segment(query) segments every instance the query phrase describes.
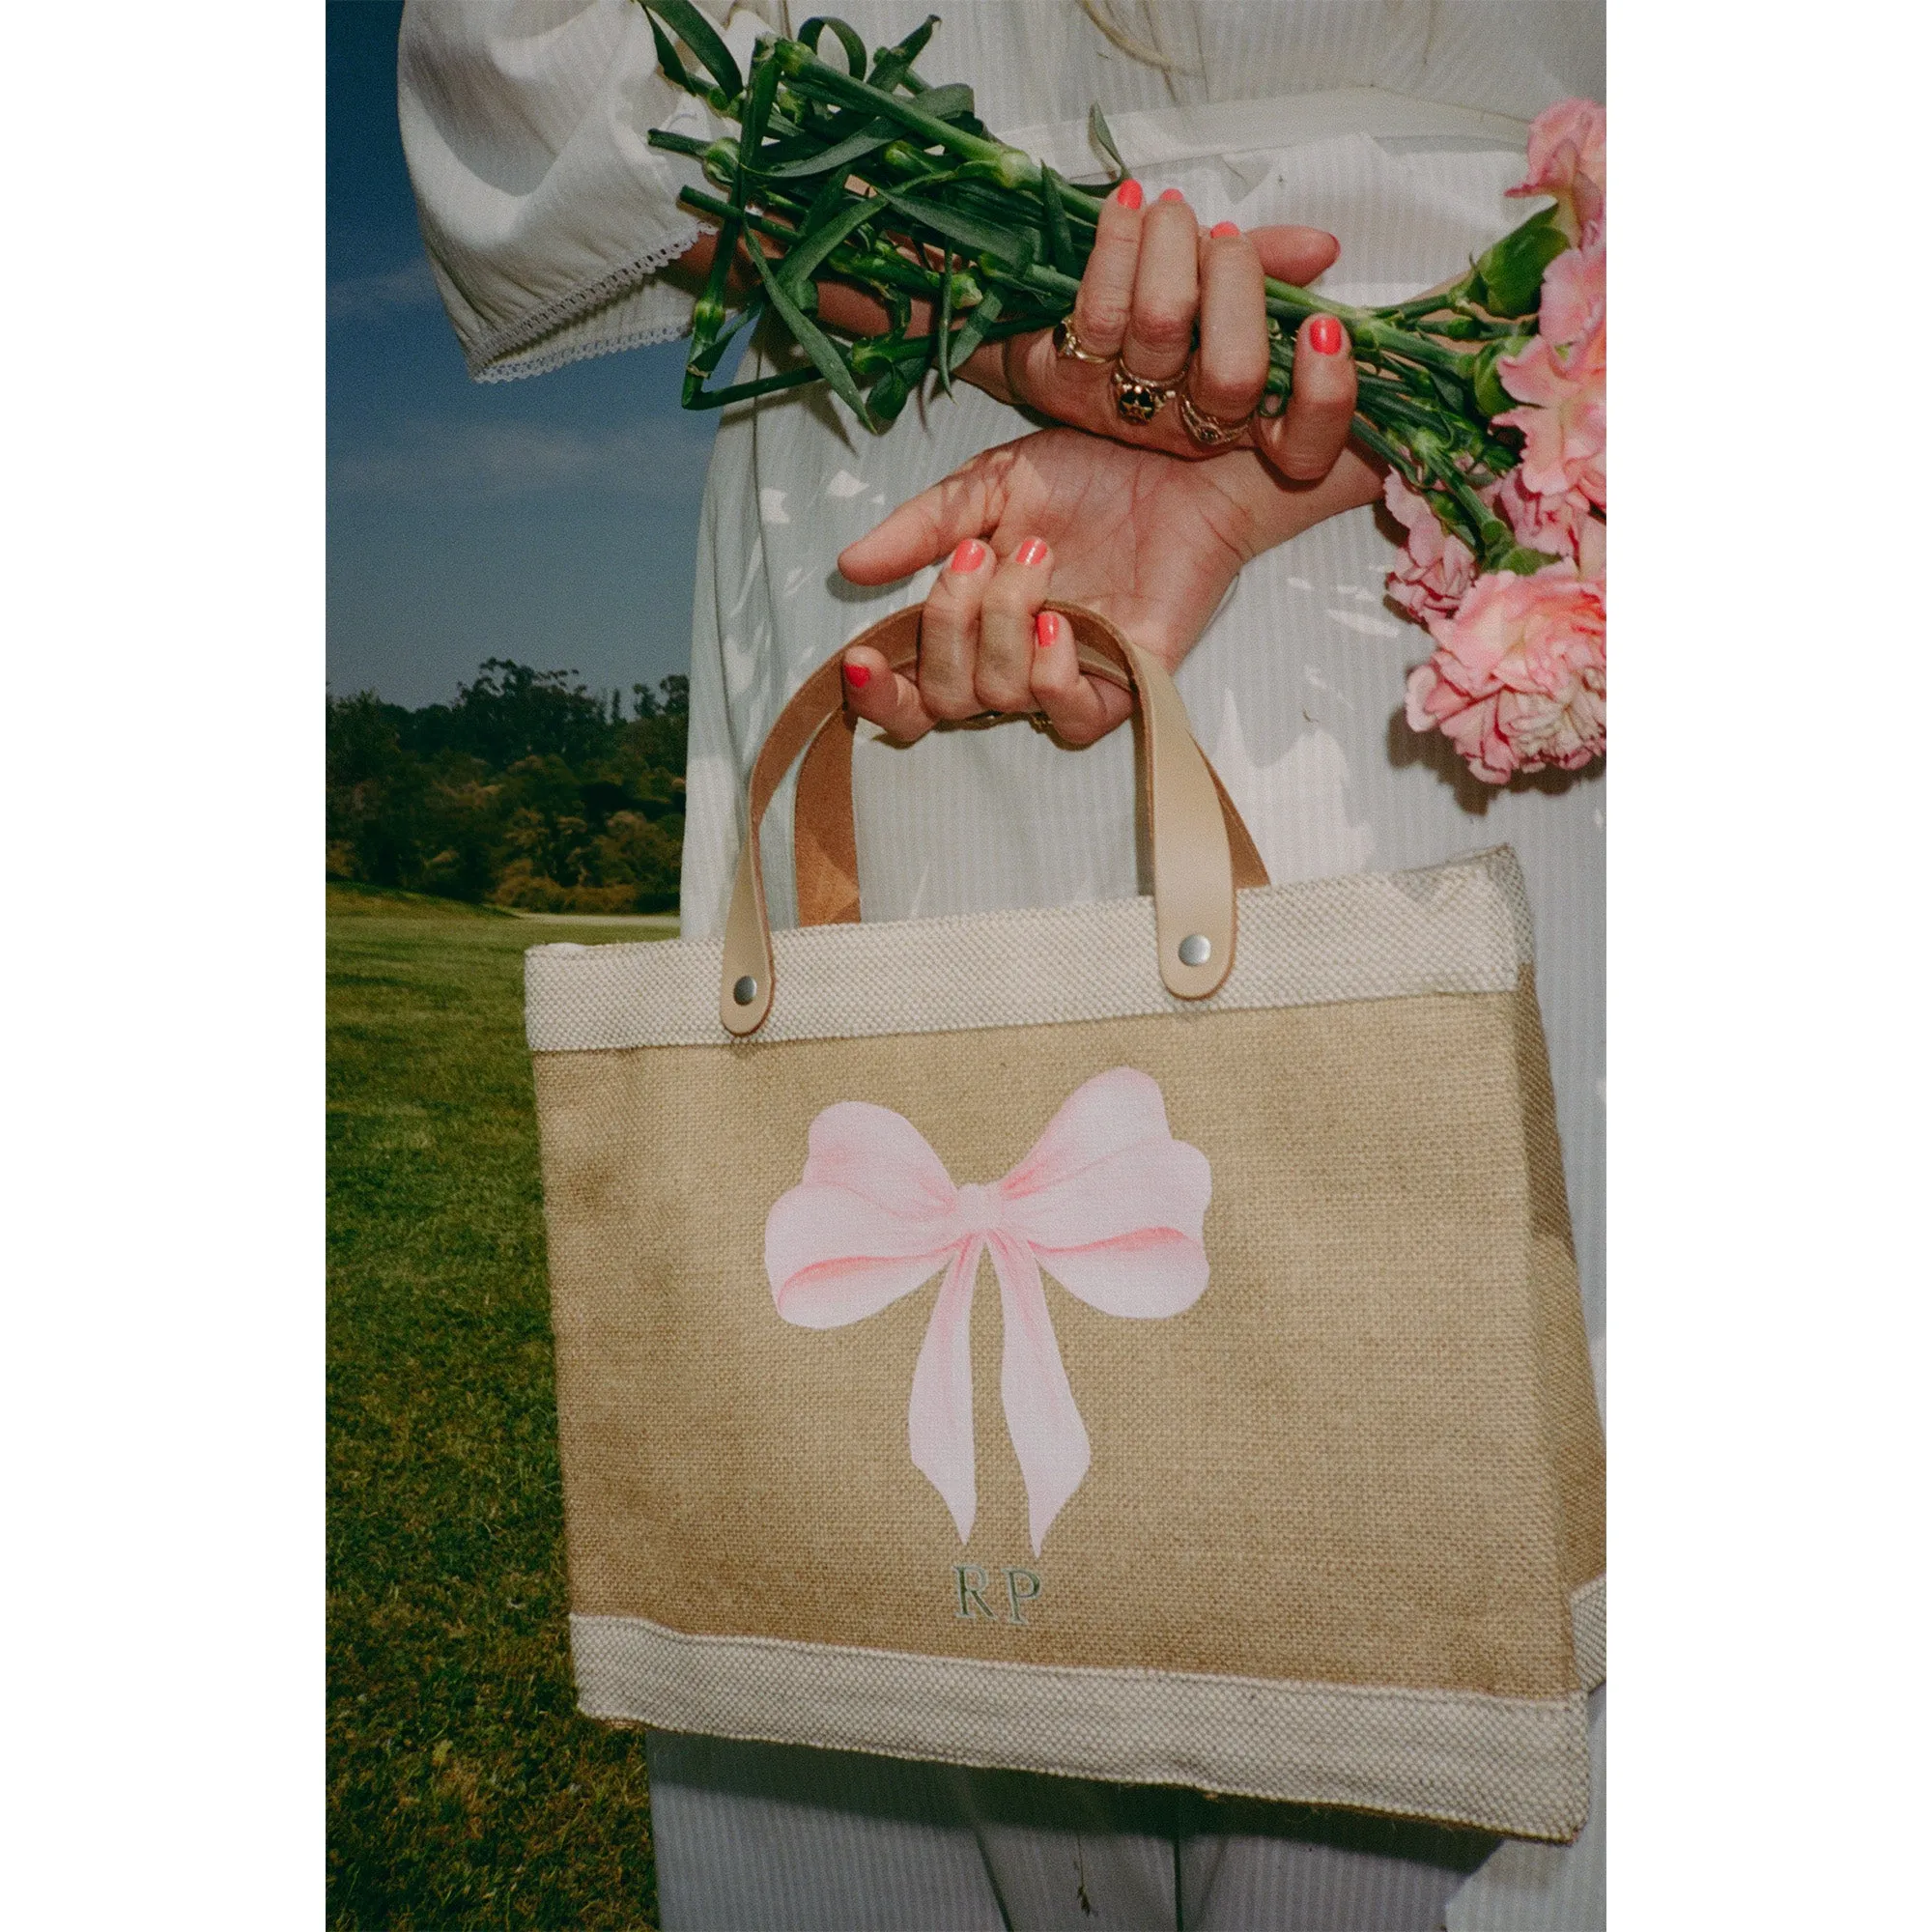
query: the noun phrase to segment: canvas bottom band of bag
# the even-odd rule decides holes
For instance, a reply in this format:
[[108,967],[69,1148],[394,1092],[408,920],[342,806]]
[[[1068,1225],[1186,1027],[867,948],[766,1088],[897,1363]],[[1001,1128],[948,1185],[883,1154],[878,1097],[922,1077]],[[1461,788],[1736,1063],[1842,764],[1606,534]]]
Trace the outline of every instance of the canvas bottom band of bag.
[[949,919],[823,925],[772,935],[778,1000],[753,1038],[720,1033],[717,943],[537,947],[527,955],[527,1020],[542,1133],[576,1675],[586,1714],[679,1730],[1372,1809],[1562,1841],[1588,1808],[1585,1694],[1604,1675],[1603,1466],[1520,873],[1506,848],[1428,869],[1242,890],[1234,970],[1210,1001],[1176,1000],[1154,971],[1151,899]]

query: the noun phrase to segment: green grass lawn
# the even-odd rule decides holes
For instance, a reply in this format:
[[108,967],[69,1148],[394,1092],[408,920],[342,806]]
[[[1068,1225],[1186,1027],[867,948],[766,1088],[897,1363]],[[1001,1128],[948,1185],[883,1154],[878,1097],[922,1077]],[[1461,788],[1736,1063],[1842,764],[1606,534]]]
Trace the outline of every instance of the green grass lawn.
[[575,1715],[566,1638],[567,1606],[536,1131],[521,1015],[523,949],[552,939],[597,943],[675,929],[533,922],[409,895],[331,886],[328,895],[329,1910],[331,1925],[412,1931],[454,1926],[635,1927],[655,1924],[656,1907],[642,1734],[595,1725]]

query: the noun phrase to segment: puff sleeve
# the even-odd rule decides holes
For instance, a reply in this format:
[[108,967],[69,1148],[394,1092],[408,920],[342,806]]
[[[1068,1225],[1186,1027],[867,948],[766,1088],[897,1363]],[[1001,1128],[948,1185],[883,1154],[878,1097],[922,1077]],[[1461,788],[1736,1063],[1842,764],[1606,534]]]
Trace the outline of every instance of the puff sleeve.
[[[649,20],[633,0],[409,0],[402,19],[398,70],[399,122],[427,254],[472,378],[492,382],[539,373],[574,360],[676,337],[689,329],[693,298],[666,282],[659,270],[688,250],[705,226],[676,205],[679,189],[702,180],[696,162],[650,148],[646,136],[656,127],[709,139],[726,130],[705,107],[659,74]],[[741,58],[767,24],[756,8],[723,0],[702,0]]]

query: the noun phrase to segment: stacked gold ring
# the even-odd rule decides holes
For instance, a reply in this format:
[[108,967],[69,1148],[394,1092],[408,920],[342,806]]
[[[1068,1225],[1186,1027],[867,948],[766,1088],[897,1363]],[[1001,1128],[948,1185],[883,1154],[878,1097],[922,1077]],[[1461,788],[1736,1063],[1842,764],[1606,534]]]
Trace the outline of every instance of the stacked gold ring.
[[1051,337],[1060,358],[1112,366],[1110,385],[1118,416],[1136,427],[1150,425],[1170,400],[1177,400],[1184,430],[1196,446],[1206,449],[1225,447],[1241,438],[1253,413],[1235,421],[1225,421],[1198,409],[1185,388],[1186,367],[1173,379],[1148,378],[1130,369],[1122,357],[1099,355],[1082,345],[1070,314],[1055,324]]
[[1061,357],[1093,364],[1111,364],[1116,358],[1089,351],[1082,347],[1069,315],[1056,324],[1052,332],[1055,349]]
[[1164,380],[1144,377],[1129,369],[1123,359],[1116,358],[1110,384],[1117,413],[1123,421],[1140,426],[1150,424],[1168,402],[1179,391],[1179,378]]
[[1229,421],[1214,416],[1199,409],[1183,385],[1178,391],[1178,403],[1181,422],[1190,440],[1200,448],[1212,449],[1224,447],[1240,440],[1253,416],[1253,412],[1236,420]]

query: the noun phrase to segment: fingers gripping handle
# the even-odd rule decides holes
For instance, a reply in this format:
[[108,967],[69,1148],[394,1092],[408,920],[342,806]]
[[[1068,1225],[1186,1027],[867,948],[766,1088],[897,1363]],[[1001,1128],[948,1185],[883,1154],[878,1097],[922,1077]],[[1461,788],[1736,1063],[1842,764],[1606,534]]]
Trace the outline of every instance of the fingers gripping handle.
[[[1105,620],[1077,607],[1051,604],[1069,619],[1088,668],[1134,688],[1143,716],[1141,770],[1151,834],[1159,971],[1167,989],[1179,999],[1202,999],[1218,990],[1232,965],[1236,941],[1236,886],[1266,884],[1266,875],[1251,839],[1192,735],[1185,708],[1166,669]],[[849,842],[849,764],[835,772],[821,754],[835,746],[849,759],[849,738],[814,744],[824,732],[843,732],[842,656],[846,645],[814,671],[782,711],[757,756],[749,785],[747,826],[724,932],[720,1014],[724,1030],[740,1037],[754,1033],[769,1014],[774,989],[774,965],[757,832],[776,786],[800,753],[811,746],[809,764],[821,767],[813,793],[841,803],[845,829],[832,842]],[[919,609],[912,606],[852,640],[878,650],[897,668],[917,660]]]

